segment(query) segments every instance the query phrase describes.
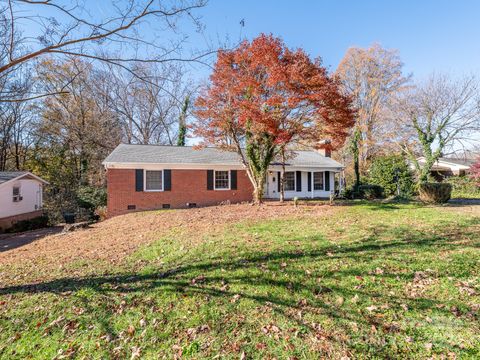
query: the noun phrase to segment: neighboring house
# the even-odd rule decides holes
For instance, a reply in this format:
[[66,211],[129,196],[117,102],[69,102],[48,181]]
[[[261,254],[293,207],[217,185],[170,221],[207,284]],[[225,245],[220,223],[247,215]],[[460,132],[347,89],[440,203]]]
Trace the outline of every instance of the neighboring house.
[[8,228],[18,221],[31,219],[42,215],[43,197],[43,186],[48,183],[39,177],[29,172],[0,172],[0,231]]
[[[205,148],[147,145],[132,145],[120,144],[103,162],[106,169],[108,193],[107,204],[109,217],[135,210],[144,210],[166,208],[180,208],[213,205],[221,203],[230,203],[251,201],[253,188],[238,154],[214,148]],[[285,198],[328,198],[335,189],[335,175],[344,170],[342,165],[319,151],[297,151],[296,156],[286,162]],[[265,187],[265,198],[278,199],[280,190],[279,177],[282,166],[278,163],[273,163],[269,170]]]
[[[448,177],[455,176],[463,176],[468,173],[471,166],[475,163],[476,159],[465,159],[447,158],[443,157],[439,158],[432,168],[431,173],[437,180],[441,180]],[[417,160],[421,166],[422,165],[425,164],[425,158],[420,156]]]

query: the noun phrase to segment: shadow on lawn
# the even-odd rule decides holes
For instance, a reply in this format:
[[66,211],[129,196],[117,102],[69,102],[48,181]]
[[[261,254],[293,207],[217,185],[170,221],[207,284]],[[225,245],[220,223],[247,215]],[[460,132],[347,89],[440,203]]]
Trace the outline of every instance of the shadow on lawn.
[[[367,298],[371,301],[378,304],[388,303],[390,307],[401,312],[406,304],[409,309],[452,316],[451,307],[455,302],[444,303],[438,300],[421,297],[393,296],[370,288],[353,288],[309,283],[301,280],[305,277],[305,271],[302,266],[295,268],[295,264],[304,262],[317,264],[327,261],[347,259],[354,259],[360,263],[381,257],[390,258],[406,250],[413,249],[433,254],[458,248],[478,247],[478,230],[479,219],[472,218],[462,227],[456,227],[450,224],[435,233],[425,234],[407,227],[387,227],[370,229],[370,236],[363,240],[346,246],[323,244],[307,251],[298,250],[294,248],[258,254],[254,253],[239,258],[226,260],[221,258],[176,267],[165,271],[149,270],[143,275],[133,272],[102,276],[78,278],[65,278],[34,284],[30,284],[0,288],[0,295],[23,293],[35,294],[45,292],[56,293],[73,292],[88,288],[102,295],[108,295],[114,293],[128,293],[141,295],[146,292],[157,291],[176,293],[185,296],[199,295],[229,300],[236,295],[253,301],[261,305],[269,305],[278,313],[311,332],[316,333],[320,330],[296,314],[300,311],[321,314],[335,320],[342,327],[347,327],[347,321],[362,324],[367,328],[373,326],[389,333],[397,333],[402,331],[398,326],[363,309],[359,309],[351,304],[340,306],[335,305],[334,296],[350,299],[356,295]],[[338,278],[344,276],[357,277],[372,276],[355,268],[344,267],[334,271],[322,272],[322,279]],[[386,271],[376,277],[384,280],[393,279],[406,284],[413,280],[414,273],[395,273]],[[289,281],[277,279],[271,276],[272,272],[262,271],[266,263],[277,271],[281,271],[289,275]],[[260,296],[254,289],[265,286],[280,289],[284,295],[272,295],[279,292],[272,291]],[[243,291],[230,291],[221,286],[224,280],[238,288],[239,284]],[[114,333],[107,321],[102,321],[101,325],[106,332]],[[472,243],[457,242],[460,235],[464,238],[468,237]],[[318,241],[318,237],[300,239],[306,243]],[[305,292],[309,295],[304,303],[301,298]],[[107,318],[115,316],[114,311],[110,309]],[[382,240],[385,236],[397,239],[390,241]],[[239,274],[238,270],[247,270],[247,274]],[[201,281],[193,282],[200,274],[202,277]],[[370,344],[376,348],[380,351],[381,346]],[[281,263],[289,263],[284,269]],[[332,341],[342,341],[331,337]],[[457,275],[447,274],[453,277]]]

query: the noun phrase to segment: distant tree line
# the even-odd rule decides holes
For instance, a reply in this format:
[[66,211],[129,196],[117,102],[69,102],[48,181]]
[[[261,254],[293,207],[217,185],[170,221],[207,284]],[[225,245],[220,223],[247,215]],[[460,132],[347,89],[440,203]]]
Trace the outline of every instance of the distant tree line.
[[[187,18],[196,30],[202,27],[194,12],[205,4],[203,0],[188,0],[160,2],[130,0],[120,3],[113,1],[101,2],[110,11],[103,16],[92,15],[83,2],[73,1],[58,2],[12,0],[0,5],[0,170],[30,170],[50,182],[45,199],[47,207],[58,215],[62,211],[73,211],[80,206],[92,209],[103,202],[105,178],[101,162],[120,142],[136,144],[174,144],[185,141],[190,99],[194,98],[195,85],[187,79],[186,63],[201,62],[210,52],[184,54],[183,47],[185,36],[177,24]],[[47,11],[51,16],[44,18]]]
[[[458,156],[480,147],[480,86],[478,77],[474,75],[455,77],[444,74],[432,74],[425,79],[413,79],[412,75],[405,75],[398,51],[383,48],[377,43],[368,48],[349,48],[336,71],[336,75],[341,83],[345,94],[351,97],[357,111],[355,125],[352,127],[347,145],[336,154],[347,166],[347,174],[355,188],[361,184],[361,177],[368,179],[372,164],[376,158],[393,154],[398,154],[413,167],[417,184],[429,181],[432,167],[441,156]],[[418,157],[425,157],[425,163],[417,161]]]
[[[236,49],[220,51],[210,82],[197,97],[196,86],[188,78],[187,63],[204,63],[209,55],[216,55],[216,51],[191,51],[185,56],[186,31],[201,31],[202,25],[194,13],[206,3],[202,0],[173,0],[162,2],[145,0],[105,1],[105,15],[92,14],[82,1],[63,2],[12,0],[0,5],[0,170],[30,170],[50,181],[46,205],[58,214],[81,206],[92,209],[103,202],[105,179],[101,162],[118,143],[185,145],[190,113],[196,114],[195,132],[207,142],[238,151],[254,186],[257,203],[261,198],[266,170],[272,159],[280,157],[284,163],[295,147],[318,146],[318,140],[328,138],[327,146],[337,151],[333,154],[345,164],[357,188],[361,183],[361,177],[367,178],[374,160],[381,156],[395,154],[413,164],[418,182],[425,182],[435,161],[441,156],[480,145],[480,102],[478,78],[472,75],[456,78],[437,73],[422,81],[413,81],[413,76],[404,74],[403,64],[397,51],[386,49],[377,44],[366,49],[350,48],[333,75],[321,65],[321,59],[312,59],[300,49],[288,49],[281,39],[266,35],[241,43]],[[399,158],[395,157],[375,167],[393,169]],[[415,159],[423,155],[427,161],[421,164]],[[247,156],[243,156],[242,147],[247,148]],[[184,32],[187,23],[194,26]]]

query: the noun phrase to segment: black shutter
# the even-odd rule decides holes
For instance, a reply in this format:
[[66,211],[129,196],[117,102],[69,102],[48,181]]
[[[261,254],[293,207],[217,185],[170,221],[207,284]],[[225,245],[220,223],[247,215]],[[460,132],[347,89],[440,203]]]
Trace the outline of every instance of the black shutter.
[[301,192],[302,191],[302,187],[301,180],[302,180],[301,175],[301,171],[296,171],[296,190],[297,192]]
[[207,190],[213,190],[214,188],[214,170],[207,170]]
[[279,172],[281,171],[277,172],[277,192],[280,193],[281,189],[281,172]]
[[325,191],[330,191],[330,173],[329,171],[325,171]]
[[237,190],[237,170],[232,170],[230,171],[231,179],[231,190]]
[[139,192],[143,191],[143,185],[144,181],[143,178],[144,174],[144,170],[142,169],[136,169],[135,172],[135,191]]
[[171,171],[170,169],[166,169],[165,171],[164,169],[164,191],[171,191]]
[[312,180],[312,173],[310,172],[306,173],[308,174],[308,192],[311,192],[312,190],[311,182]]

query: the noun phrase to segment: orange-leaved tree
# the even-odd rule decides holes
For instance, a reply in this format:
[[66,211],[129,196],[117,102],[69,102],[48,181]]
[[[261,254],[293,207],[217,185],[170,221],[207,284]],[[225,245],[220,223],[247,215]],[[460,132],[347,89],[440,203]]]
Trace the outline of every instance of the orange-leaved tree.
[[319,59],[312,60],[302,49],[292,50],[288,49],[280,38],[262,34],[251,42],[243,41],[236,50],[220,51],[208,86],[198,98],[196,102],[196,113],[197,121],[193,126],[195,135],[204,138],[204,144],[215,145],[238,153],[254,188],[254,201],[259,204],[262,200],[265,178],[270,164],[280,152],[302,141],[317,145],[319,138],[328,138],[332,141],[326,145],[335,148],[343,143],[351,126],[354,122],[350,99],[341,94],[338,83],[329,75]]

